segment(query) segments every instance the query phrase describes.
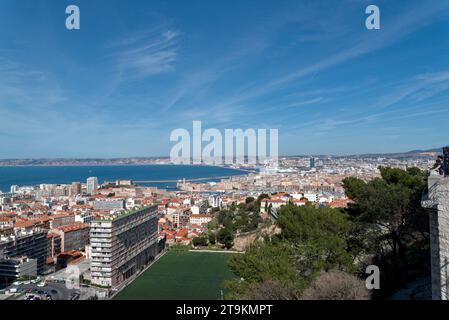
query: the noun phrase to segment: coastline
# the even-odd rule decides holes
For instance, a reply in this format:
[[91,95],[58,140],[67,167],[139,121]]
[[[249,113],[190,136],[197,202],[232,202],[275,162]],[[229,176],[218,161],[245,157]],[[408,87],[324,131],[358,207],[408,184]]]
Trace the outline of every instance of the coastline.
[[196,179],[200,179],[203,181],[215,181],[217,177],[226,178],[248,174],[257,171],[221,166],[182,164],[184,165],[168,164],[160,164],[139,164],[87,165],[33,165],[11,166],[0,166],[0,190],[4,191],[9,190],[12,185],[25,186],[35,186],[41,184],[70,184],[73,182],[85,181],[89,176],[96,176],[101,183],[108,181],[125,180],[142,181],[138,185],[149,186],[153,186],[163,189],[176,189],[176,181]]
[[108,164],[110,163],[98,164],[89,164],[40,164],[10,165],[0,164],[0,168],[7,168],[14,167],[12,168],[35,167],[89,167],[124,166],[154,166],[158,165],[159,166],[174,166],[183,167],[181,166],[190,167],[212,167],[221,168],[240,171],[246,171],[250,172],[258,168],[250,168],[248,169],[238,168],[222,165],[200,164],[185,164],[163,163],[141,163],[143,164],[135,163],[114,163]]

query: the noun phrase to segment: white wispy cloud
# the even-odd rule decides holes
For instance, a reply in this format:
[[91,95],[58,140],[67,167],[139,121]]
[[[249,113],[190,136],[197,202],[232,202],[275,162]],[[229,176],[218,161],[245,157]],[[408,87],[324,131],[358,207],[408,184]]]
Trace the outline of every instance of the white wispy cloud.
[[65,92],[57,82],[50,79],[46,73],[29,66],[10,59],[0,57],[0,108],[13,109],[11,108],[29,109],[27,110],[37,109],[42,112],[44,108],[49,108],[67,100]]
[[407,99],[413,102],[421,102],[431,98],[445,91],[449,90],[449,71],[444,71],[440,72],[428,73],[418,75],[399,84],[389,86],[393,88],[392,92],[382,96],[376,106],[379,108],[386,108],[402,102]]
[[448,109],[445,97],[440,102],[438,99],[430,100],[431,98],[435,98],[449,90],[449,71],[441,71],[439,72],[418,74],[410,78],[399,83],[389,83],[384,85],[389,88],[388,92],[382,95],[374,102],[370,106],[366,106],[359,108],[355,105],[351,105],[346,112],[339,112],[323,114],[317,114],[315,119],[295,124],[283,126],[285,130],[291,132],[308,132],[315,135],[321,136],[329,133],[342,127],[361,128],[372,128],[385,123],[385,121],[396,122],[428,116],[448,113]]
[[325,71],[342,64],[369,54],[393,45],[404,39],[418,30],[435,22],[435,16],[440,16],[444,12],[448,12],[449,7],[447,3],[440,2],[431,7],[425,3],[420,3],[417,5],[405,6],[401,12],[396,16],[390,17],[388,20],[384,19],[382,29],[376,32],[364,32],[355,35],[353,39],[349,37],[347,48],[329,55],[316,62],[275,78],[262,84],[257,84],[250,88],[246,88],[239,93],[224,100],[216,104],[215,108],[232,108],[245,102],[265,96],[270,93],[277,92],[288,89],[298,81],[307,77],[315,76],[319,72]]
[[157,28],[147,33],[130,35],[126,39],[118,41],[112,48],[113,52],[111,55],[116,61],[120,71],[123,76],[131,78],[139,78],[172,71],[175,70],[175,64],[177,57],[177,39],[181,33],[170,29],[164,30]]

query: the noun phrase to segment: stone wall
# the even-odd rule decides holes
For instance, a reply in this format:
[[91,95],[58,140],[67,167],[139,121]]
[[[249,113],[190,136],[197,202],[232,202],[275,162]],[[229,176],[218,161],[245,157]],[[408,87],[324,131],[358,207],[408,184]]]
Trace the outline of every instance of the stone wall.
[[271,237],[276,234],[280,234],[281,229],[275,225],[271,225],[254,231],[240,234],[236,235],[234,240],[234,244],[233,249],[239,251],[245,251],[249,246],[257,241],[263,241],[264,237],[267,235]]
[[428,183],[428,193],[423,198],[422,205],[429,211],[430,227],[431,263],[432,291],[432,300],[447,300],[449,297],[449,220],[449,177],[444,177],[433,173],[429,176]]

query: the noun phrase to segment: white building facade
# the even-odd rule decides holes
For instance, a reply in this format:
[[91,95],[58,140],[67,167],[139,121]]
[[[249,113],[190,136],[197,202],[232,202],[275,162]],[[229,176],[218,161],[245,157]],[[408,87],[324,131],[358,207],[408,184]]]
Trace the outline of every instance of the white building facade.
[[129,212],[118,213],[95,220],[91,222],[91,265],[92,283],[97,285],[114,288],[118,286],[144,268],[150,262],[155,258],[158,252],[158,229],[157,206],[152,206],[139,209]]

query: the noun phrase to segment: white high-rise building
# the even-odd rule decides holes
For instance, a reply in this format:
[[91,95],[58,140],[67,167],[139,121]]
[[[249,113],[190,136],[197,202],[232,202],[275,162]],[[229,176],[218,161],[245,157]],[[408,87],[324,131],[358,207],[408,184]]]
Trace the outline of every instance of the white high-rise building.
[[149,207],[144,207],[136,210],[119,212],[108,216],[98,217],[91,222],[90,236],[91,244],[91,269],[92,283],[103,286],[112,287],[117,287],[147,266],[157,255],[159,251],[158,242],[158,228],[157,205]]
[[89,177],[88,179],[87,177],[87,181],[86,185],[87,189],[87,193],[92,195],[92,194],[96,193],[95,192],[98,188],[98,181],[97,177]]

